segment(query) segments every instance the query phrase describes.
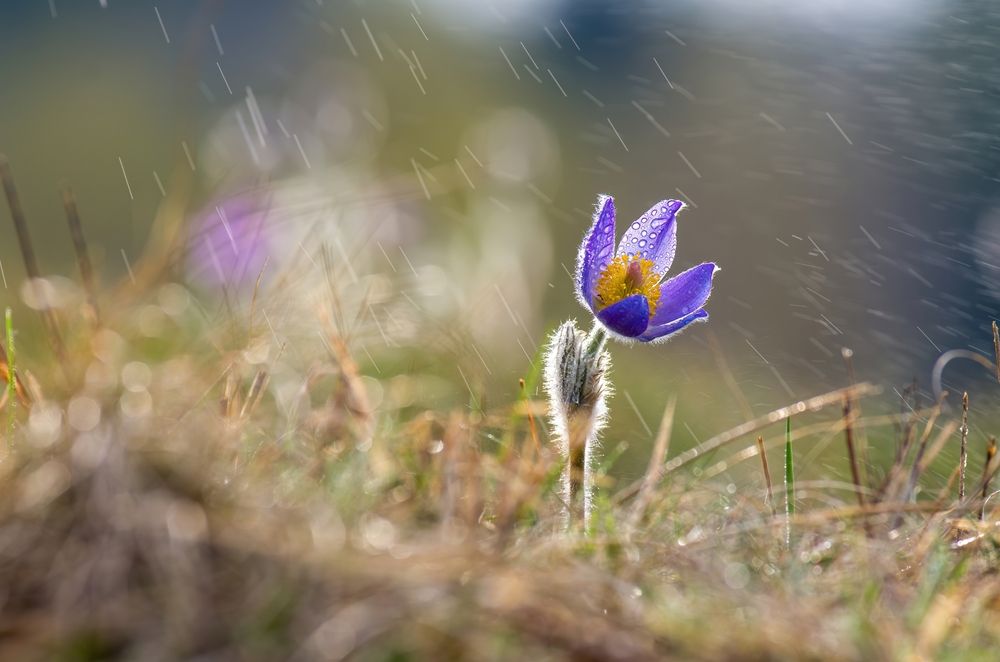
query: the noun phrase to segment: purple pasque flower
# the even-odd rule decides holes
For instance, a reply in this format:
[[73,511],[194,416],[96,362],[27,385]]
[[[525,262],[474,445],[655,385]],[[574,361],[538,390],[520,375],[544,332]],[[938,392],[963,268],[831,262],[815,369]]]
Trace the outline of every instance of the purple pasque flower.
[[251,286],[256,280],[270,252],[274,233],[273,223],[269,223],[271,208],[270,194],[266,189],[245,191],[210,203],[193,218],[189,240],[188,265],[191,278],[203,285],[212,288],[238,288]]
[[578,254],[576,279],[578,299],[590,309],[605,328],[620,339],[647,342],[663,340],[680,331],[688,325],[709,318],[704,306],[711,293],[713,275],[719,268],[712,262],[700,264],[669,279],[663,280],[673,261],[676,249],[676,216],[685,204],[677,200],[660,201],[629,226],[615,250],[615,211],[613,197],[601,195],[598,200],[593,226],[585,237]]

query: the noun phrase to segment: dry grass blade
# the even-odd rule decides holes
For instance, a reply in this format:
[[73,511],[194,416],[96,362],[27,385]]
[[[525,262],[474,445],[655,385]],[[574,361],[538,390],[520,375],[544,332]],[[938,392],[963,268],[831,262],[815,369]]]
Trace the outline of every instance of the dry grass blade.
[[865,519],[913,513],[935,515],[940,513],[945,504],[937,501],[926,500],[914,503],[887,502],[879,503],[868,503],[863,507],[855,505],[844,505],[806,512],[798,511],[790,519],[786,517],[749,520],[731,526],[714,537],[701,537],[697,544],[684,545],[692,549],[709,548],[717,544],[721,537],[735,537],[764,530],[773,530],[779,527],[783,529],[790,524],[796,529],[819,528],[839,525],[846,520]]
[[[38,289],[41,276],[35,255],[25,215],[9,164],[5,156],[0,155],[0,176],[7,200],[10,213],[15,229],[26,274],[34,287]],[[38,290],[35,296],[42,308],[42,315],[48,331],[53,347],[60,358],[64,358],[64,348],[55,313],[48,305],[44,294]]]
[[[668,461],[664,467],[663,474],[675,471],[709,453],[734,442],[745,436],[793,415],[810,411],[817,411],[841,401],[847,395],[854,397],[863,397],[880,393],[880,388],[868,383],[862,383],[857,385],[842,388],[779,408],[721,433]],[[638,492],[642,481],[637,481],[624,488],[613,499],[618,503],[633,498]]]
[[776,507],[774,503],[772,482],[767,459],[763,436],[758,435],[756,441],[758,455],[761,457],[762,469],[766,487],[766,501],[770,508],[772,516],[776,516]]
[[987,447],[986,460],[984,464],[984,472],[982,482],[982,490],[981,492],[983,501],[978,518],[982,521],[985,517],[986,503],[989,497],[989,490],[991,479],[997,469],[997,443],[996,438],[991,436]]
[[852,402],[850,398],[845,396],[843,407],[843,411],[845,438],[852,478],[854,484],[859,506],[863,506],[864,502],[862,486],[857,457],[854,443]]
[[919,419],[918,412],[920,408],[918,383],[915,378],[912,383],[903,390],[900,404],[901,424],[900,435],[896,447],[896,455],[894,461],[894,467],[902,467],[915,439],[914,434],[916,424]]
[[260,369],[256,374],[252,382],[240,413],[240,419],[246,419],[256,408],[267,385],[269,378],[268,370]]
[[251,334],[254,332],[255,324],[255,315],[262,279],[271,257],[268,254],[265,258],[256,278],[251,299],[249,317],[249,322],[248,326]]
[[[890,501],[901,499],[908,483],[906,476],[907,459],[916,441],[915,428],[924,411],[918,408],[916,382],[903,390],[901,403],[899,436],[893,461],[878,491],[877,501]],[[935,404],[930,410],[918,447],[926,443],[935,422],[940,414],[943,403],[947,393],[941,391]],[[906,399],[910,396],[914,397],[912,406]]]
[[[5,402],[9,401],[7,426],[5,436],[12,438],[15,431],[16,421],[16,352],[11,308],[7,307],[5,311],[4,323],[5,339],[7,347],[8,357]],[[2,451],[8,452],[12,447],[9,438]]]
[[238,410],[240,409],[240,395],[238,391],[238,378],[233,367],[227,374],[224,389],[224,393],[220,401],[220,405],[221,415],[225,418],[230,419],[234,419]]
[[945,483],[938,492],[936,499],[939,502],[945,502],[957,479],[959,471],[959,466],[956,465]]
[[795,513],[796,509],[795,501],[796,495],[794,472],[794,462],[791,429],[791,416],[785,418],[784,472],[785,488],[786,523],[785,532],[785,546],[790,549],[792,544],[792,529],[791,520]]
[[369,443],[374,433],[375,421],[368,394],[363,382],[361,373],[348,347],[346,339],[337,332],[328,316],[325,320],[329,333],[322,337],[338,371],[341,388],[331,403],[332,408],[349,412],[355,420],[361,432],[363,443]]
[[631,511],[628,524],[630,528],[635,528],[642,520],[648,507],[661,476],[663,463],[668,450],[676,403],[676,397],[671,397],[664,409],[663,414],[655,440],[651,457],[636,500]]
[[[538,435],[534,413],[532,412],[531,407],[527,407],[525,413],[528,420],[530,435],[536,452],[541,452],[541,447]],[[519,384],[523,402],[529,402],[529,395],[526,389],[526,383],[524,379],[520,377]]]
[[748,400],[739,385],[731,369],[716,335],[711,329],[707,335],[709,342],[709,346],[712,352],[719,370],[723,377],[724,381],[736,400],[744,417],[747,419],[753,418],[753,412]]
[[87,244],[84,235],[75,197],[71,188],[67,186],[63,190],[63,203],[72,240],[73,246],[81,277],[87,296],[88,301],[95,323],[99,323],[99,311],[97,303],[97,286]]
[[[944,392],[933,409],[922,434],[914,458],[910,478],[904,493],[904,500],[909,499],[920,475],[926,467],[924,460],[930,438],[942,410],[947,393]],[[950,422],[944,426],[942,431],[951,434],[956,428],[954,422]]]
[[[812,453],[805,458],[807,462],[814,461],[816,450],[824,447],[844,431],[844,421],[841,415],[837,419],[813,423],[797,427],[793,434],[794,439],[809,437],[818,434],[823,435],[822,439],[816,444]],[[742,462],[758,456],[758,452],[755,442],[705,468],[700,476],[706,479],[713,478]],[[870,415],[864,418],[855,418],[853,425],[856,431],[869,429],[897,422],[899,418],[899,414],[882,414],[878,415]],[[921,415],[933,413],[933,409],[920,410]],[[852,493],[855,486],[850,482]],[[866,495],[871,492],[866,488]],[[765,447],[767,442],[765,438]]]
[[962,406],[962,421],[960,429],[960,447],[959,470],[959,501],[964,501],[966,493],[967,444],[968,432],[969,432],[968,423],[969,401],[968,393],[963,391]]
[[1000,382],[1000,328],[995,320],[992,323],[992,330],[994,351],[995,357],[994,361],[995,375],[999,384]]
[[989,486],[1000,467],[1000,454],[997,453],[996,446],[996,439],[990,436],[990,444],[986,450],[986,455],[987,459],[986,466],[983,467],[983,477],[979,492],[986,495],[983,502],[980,512],[986,511],[986,505],[985,501],[989,496]]
[[8,161],[5,156],[0,155],[0,177],[5,193],[18,242],[26,273],[29,278],[40,278],[40,273],[37,261],[20,198]]
[[[933,444],[928,447],[926,437],[925,437],[915,458],[908,482],[901,496],[900,501],[908,502],[913,500],[914,491],[919,480],[957,428],[958,424],[950,420],[939,432]],[[893,529],[899,525],[899,519],[893,523]]]
[[925,473],[931,464],[941,451],[951,435],[954,433],[957,425],[954,421],[950,421],[943,426],[933,444],[929,446],[927,452],[917,458],[917,462],[915,468],[915,473],[918,478]]
[[[855,450],[860,459],[859,474],[861,478],[861,484],[865,489],[869,489],[871,485],[871,478],[867,471],[871,464],[866,429],[862,426],[852,438],[856,446]],[[842,346],[841,355],[845,364],[849,385],[855,385],[857,382],[853,359],[854,353],[852,349]],[[850,406],[852,417],[852,427],[862,417],[862,408],[860,400],[848,397],[846,399]]]
[[928,660],[937,658],[936,652],[945,640],[950,631],[958,625],[959,621],[958,615],[961,611],[971,590],[968,586],[940,593],[931,604],[917,630],[916,653],[916,659]]
[[866,382],[853,386],[839,389],[776,409],[771,412],[723,432],[667,462],[664,473],[674,471],[713,451],[757,430],[794,415],[808,411],[816,411],[841,401],[844,396],[849,394],[856,398],[878,393],[880,389]]
[[891,514],[920,513],[933,513],[939,511],[942,504],[929,501],[923,501],[915,503],[886,502],[875,504],[867,503],[864,507],[856,506],[848,506],[804,513],[799,513],[794,516],[793,522],[796,526],[819,525],[845,519],[864,518],[880,515]]

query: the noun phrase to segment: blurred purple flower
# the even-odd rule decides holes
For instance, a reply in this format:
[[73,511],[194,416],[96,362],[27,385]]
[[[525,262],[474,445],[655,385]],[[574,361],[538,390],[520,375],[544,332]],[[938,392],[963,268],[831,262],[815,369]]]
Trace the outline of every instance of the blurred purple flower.
[[629,226],[615,251],[615,212],[613,198],[600,195],[593,225],[582,244],[578,255],[576,281],[578,298],[614,336],[624,340],[635,339],[646,342],[666,339],[694,322],[707,319],[709,314],[703,308],[711,292],[713,275],[719,269],[713,262],[703,263],[665,281],[663,277],[672,264],[676,249],[676,215],[685,205],[679,200],[665,200],[658,203]]
[[192,223],[189,244],[189,269],[192,277],[204,285],[212,287],[239,287],[255,281],[270,252],[269,231],[267,224],[269,209],[268,195],[258,192],[244,192],[209,205],[200,212]]

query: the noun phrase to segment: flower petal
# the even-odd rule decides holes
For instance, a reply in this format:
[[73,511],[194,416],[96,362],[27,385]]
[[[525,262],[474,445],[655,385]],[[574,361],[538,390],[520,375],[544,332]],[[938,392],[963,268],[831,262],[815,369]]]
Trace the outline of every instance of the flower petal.
[[641,342],[662,341],[677,333],[690,324],[694,322],[707,319],[709,316],[708,312],[703,309],[699,309],[679,319],[663,324],[655,326],[649,326],[638,338]]
[[711,293],[713,276],[719,269],[716,264],[709,262],[699,265],[681,273],[662,283],[660,287],[660,296],[655,314],[650,321],[651,326],[658,326],[679,319],[704,306]]
[[630,338],[636,337],[646,331],[649,321],[649,303],[644,295],[638,294],[626,298],[600,311],[596,316],[608,329],[617,334]]
[[583,304],[593,310],[593,293],[594,287],[601,274],[613,258],[615,237],[615,211],[613,198],[609,196],[599,196],[597,209],[591,230],[587,234],[578,252],[576,276],[577,294]]
[[668,271],[673,261],[676,249],[676,215],[684,207],[684,203],[678,200],[663,200],[656,204],[638,219],[632,223],[626,231],[618,247],[617,254],[638,254],[654,263],[653,271],[661,275]]

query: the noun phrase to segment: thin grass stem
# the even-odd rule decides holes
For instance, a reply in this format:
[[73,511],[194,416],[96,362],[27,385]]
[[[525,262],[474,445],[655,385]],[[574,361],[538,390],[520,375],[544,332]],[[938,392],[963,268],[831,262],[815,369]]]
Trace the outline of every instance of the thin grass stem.
[[845,438],[852,478],[854,485],[859,506],[864,506],[864,500],[861,480],[854,442],[852,400],[845,395],[843,407],[843,414],[845,430]]
[[771,510],[772,516],[776,516],[776,507],[774,503],[772,482],[767,459],[763,436],[758,435],[756,441],[758,453],[761,459],[762,469],[766,487],[766,501]]
[[995,460],[997,456],[997,443],[996,438],[991,436],[989,440],[984,467],[983,483],[982,488],[982,503],[979,514],[979,520],[985,519],[986,502],[988,498],[991,479],[996,470],[995,464]]
[[662,471],[662,466],[668,451],[676,404],[676,397],[671,397],[665,407],[648,465],[638,497],[633,506],[629,521],[630,528],[634,528],[641,522],[652,499]]
[[8,411],[8,439],[12,441],[16,422],[17,386],[16,357],[12,313],[12,309],[8,306],[5,311],[5,329],[7,349],[7,382],[6,387],[7,391]]
[[969,401],[968,393],[964,391],[962,401],[962,421],[960,429],[960,447],[959,470],[959,502],[964,501],[966,493],[967,446],[968,430],[969,432],[968,423]]
[[70,187],[66,186],[63,190],[63,204],[66,215],[75,254],[82,281],[87,295],[87,301],[93,315],[94,322],[98,324],[100,319],[97,301],[97,288],[96,281],[74,194]]
[[786,533],[785,538],[787,548],[791,546],[791,522],[795,512],[795,503],[794,499],[795,491],[794,464],[791,431],[791,418],[790,416],[785,419],[786,424],[785,429],[785,450],[784,459],[786,499]]
[[992,329],[994,352],[994,361],[995,375],[999,384],[1000,382],[1000,329],[996,321],[992,321]]
[[40,283],[41,276],[24,212],[8,161],[4,156],[0,155],[0,177],[5,193],[12,221],[14,225],[25,270],[32,287],[36,289],[36,297],[41,308],[43,319],[47,327],[53,347],[60,358],[64,358],[64,350],[62,340],[54,310],[50,306],[41,290]]

